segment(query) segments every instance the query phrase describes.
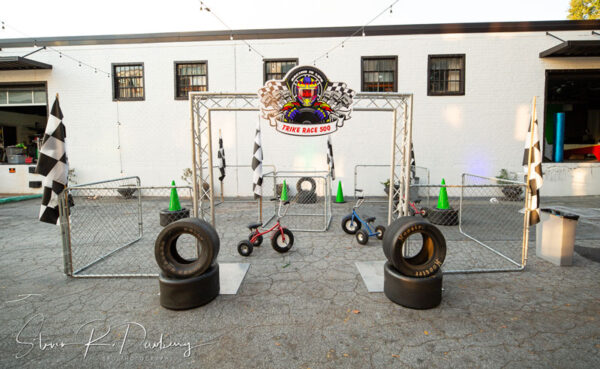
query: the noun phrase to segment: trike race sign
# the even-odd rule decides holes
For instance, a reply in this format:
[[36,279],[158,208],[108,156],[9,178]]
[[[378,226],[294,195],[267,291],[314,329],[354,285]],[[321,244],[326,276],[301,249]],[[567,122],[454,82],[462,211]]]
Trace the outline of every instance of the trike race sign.
[[342,127],[345,121],[350,119],[351,115],[353,98],[357,92],[349,88],[342,82],[330,82],[323,72],[317,68],[309,66],[298,66],[289,71],[283,80],[268,80],[259,92],[261,116],[280,132],[287,134],[301,136],[312,136],[325,135],[335,132],[338,127]]

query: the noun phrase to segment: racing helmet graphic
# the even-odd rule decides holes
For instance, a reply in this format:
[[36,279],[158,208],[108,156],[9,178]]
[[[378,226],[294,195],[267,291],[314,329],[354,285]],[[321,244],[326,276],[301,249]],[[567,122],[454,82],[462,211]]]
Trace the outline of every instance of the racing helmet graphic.
[[317,99],[318,95],[319,84],[317,82],[313,77],[309,76],[304,76],[299,79],[296,85],[296,97],[299,103],[304,106],[312,106]]

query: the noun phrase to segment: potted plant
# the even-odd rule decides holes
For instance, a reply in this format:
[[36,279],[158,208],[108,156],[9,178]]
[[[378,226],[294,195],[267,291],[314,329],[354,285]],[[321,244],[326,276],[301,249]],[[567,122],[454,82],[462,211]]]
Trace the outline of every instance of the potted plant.
[[520,185],[511,183],[510,181],[517,181],[518,177],[517,173],[513,172],[509,172],[508,170],[503,168],[500,171],[498,176],[496,176],[499,184],[503,185],[501,190],[507,200],[514,201],[520,200],[523,193],[523,187]]
[[[382,182],[380,183],[384,185],[384,192],[387,194],[385,195],[389,195],[390,181],[390,179],[388,179],[384,182]],[[396,190],[399,189],[399,184],[394,184],[394,187]]]

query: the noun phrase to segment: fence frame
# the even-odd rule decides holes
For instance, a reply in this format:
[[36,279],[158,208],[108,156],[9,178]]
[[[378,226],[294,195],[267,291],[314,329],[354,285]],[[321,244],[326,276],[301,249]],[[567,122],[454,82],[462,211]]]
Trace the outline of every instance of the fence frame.
[[[299,216],[323,216],[323,228],[319,229],[310,229],[294,228],[288,227],[291,231],[306,232],[324,232],[328,230],[332,220],[332,203],[331,180],[331,176],[329,171],[275,171],[267,173],[263,177],[263,185],[264,183],[264,178],[273,177],[273,193],[276,194],[277,177],[290,178],[300,178],[305,177],[320,178],[324,180],[323,189],[324,206],[323,213],[317,214],[301,214],[287,213],[286,217]],[[276,207],[273,215],[264,222],[266,225],[276,217]]]
[[[117,277],[126,278],[139,277],[154,278],[159,275],[156,273],[115,273],[93,274],[81,274],[81,273],[118,252],[136,243],[142,239],[143,235],[142,199],[144,190],[160,189],[164,190],[172,188],[171,186],[141,186],[141,182],[139,176],[124,177],[71,186],[64,189],[59,196],[59,213],[63,252],[64,273],[69,277],[78,278],[100,278]],[[136,238],[98,257],[94,260],[75,270],[73,264],[73,246],[71,234],[70,209],[68,205],[69,201],[68,199],[71,190],[117,190],[123,188],[118,186],[96,187],[101,184],[107,184],[113,182],[119,182],[125,180],[135,180],[136,184],[130,188],[138,190],[137,212],[138,226],[138,234]],[[193,189],[189,186],[176,186],[177,189],[188,189],[191,195]]]
[[[529,237],[529,228],[524,223],[523,228],[521,248],[521,258],[520,262],[515,260],[490,246],[483,241],[467,233],[463,228],[462,218],[463,214],[463,201],[465,188],[500,188],[508,184],[521,187],[525,190],[526,184],[522,182],[500,179],[465,173],[461,174],[461,185],[412,185],[411,188],[460,188],[459,209],[459,221],[458,228],[460,234],[475,242],[475,243],[516,266],[513,268],[495,268],[485,269],[481,268],[463,269],[452,269],[448,270],[444,269],[444,274],[458,274],[481,273],[510,272],[515,272],[522,271],[526,268]],[[468,176],[495,182],[495,184],[479,185],[469,185],[465,184],[465,178]],[[529,213],[526,210],[523,215],[526,220]],[[526,196],[522,201],[525,207]]]

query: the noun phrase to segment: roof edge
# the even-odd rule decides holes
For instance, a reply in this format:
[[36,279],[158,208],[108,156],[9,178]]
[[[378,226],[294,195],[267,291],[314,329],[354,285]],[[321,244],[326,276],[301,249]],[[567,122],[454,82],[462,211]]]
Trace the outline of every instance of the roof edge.
[[[347,27],[304,28],[229,30],[221,31],[204,31],[134,34],[108,35],[73,36],[26,38],[0,40],[0,48],[13,48],[39,46],[66,46],[145,43],[182,42],[229,40],[232,34],[234,39],[243,40],[301,38],[332,37],[347,37],[354,33],[361,26]],[[567,31],[600,29],[600,20],[560,20],[556,21],[493,22],[424,24],[365,26],[365,32],[367,36],[380,36],[424,34],[474,33]]]

